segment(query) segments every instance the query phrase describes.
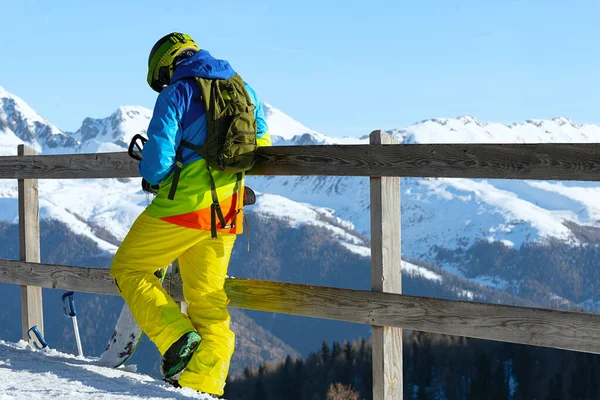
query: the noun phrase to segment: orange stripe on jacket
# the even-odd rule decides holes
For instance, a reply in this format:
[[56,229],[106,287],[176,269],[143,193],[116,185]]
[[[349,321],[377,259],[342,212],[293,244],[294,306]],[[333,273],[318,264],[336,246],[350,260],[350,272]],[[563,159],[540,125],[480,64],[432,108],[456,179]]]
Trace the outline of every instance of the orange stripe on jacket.
[[[198,210],[189,213],[166,217],[162,217],[161,220],[181,226],[189,228],[204,230],[211,230],[211,208],[209,207]],[[219,202],[227,226],[237,222],[235,217],[238,215],[237,202],[237,193]],[[240,224],[231,228],[223,229],[217,216],[216,222],[217,224],[217,231],[225,233],[241,233],[242,225]],[[242,211],[240,208],[240,214]]]

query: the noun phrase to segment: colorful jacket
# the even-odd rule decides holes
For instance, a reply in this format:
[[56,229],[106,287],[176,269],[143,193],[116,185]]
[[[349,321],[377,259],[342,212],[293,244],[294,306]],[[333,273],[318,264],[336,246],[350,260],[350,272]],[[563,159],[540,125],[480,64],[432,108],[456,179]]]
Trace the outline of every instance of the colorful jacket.
[[[150,215],[178,225],[197,229],[210,230],[210,209],[212,202],[209,173],[205,160],[195,152],[187,148],[183,149],[183,167],[174,200],[168,200],[168,196],[173,178],[176,152],[182,139],[200,146],[204,144],[207,134],[205,108],[199,100],[201,91],[193,78],[227,79],[236,74],[227,61],[215,59],[206,50],[201,50],[180,64],[175,71],[170,83],[158,96],[148,130],[148,140],[143,147],[143,156],[139,168],[141,176],[151,184],[158,184],[160,188],[157,195],[146,210]],[[235,174],[227,174],[211,169],[216,184],[218,197],[227,225],[240,218],[243,198],[243,181],[238,188]],[[257,121],[259,146],[269,146],[271,142],[262,106],[257,95],[247,83],[246,88],[255,106],[255,116]],[[218,222],[219,232],[241,233],[241,224],[237,222],[235,228],[221,229]]]

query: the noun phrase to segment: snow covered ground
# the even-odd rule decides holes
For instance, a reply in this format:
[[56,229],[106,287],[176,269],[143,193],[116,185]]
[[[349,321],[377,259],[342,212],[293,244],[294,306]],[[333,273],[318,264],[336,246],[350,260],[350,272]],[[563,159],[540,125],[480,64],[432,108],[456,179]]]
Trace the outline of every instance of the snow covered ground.
[[139,399],[151,400],[156,399],[170,399],[174,400],[193,399],[212,400],[216,398],[188,389],[177,389],[166,383],[146,375],[133,372],[136,368],[128,367],[116,369],[94,366],[94,360],[62,353],[51,349],[36,350],[31,347],[25,342],[11,343],[0,340],[0,400],[65,399],[71,400],[84,399],[102,400]]

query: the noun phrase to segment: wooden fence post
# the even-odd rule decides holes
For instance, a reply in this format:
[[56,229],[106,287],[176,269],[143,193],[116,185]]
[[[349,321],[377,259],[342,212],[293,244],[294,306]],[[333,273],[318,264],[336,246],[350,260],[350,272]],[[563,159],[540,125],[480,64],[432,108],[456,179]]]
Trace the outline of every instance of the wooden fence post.
[[[39,263],[41,261],[40,254],[39,200],[38,183],[37,179],[18,179],[19,224],[20,254],[20,260]],[[36,324],[41,333],[44,333],[42,301],[42,288],[31,286],[21,286],[22,320],[22,334],[23,340],[33,343],[27,336],[27,331]],[[36,156],[38,152],[24,145],[18,145],[18,156]]]
[[[371,233],[371,243],[372,291],[381,292],[401,293],[401,240],[400,177],[370,177]],[[403,399],[402,330],[398,328],[377,326],[372,327],[373,400]],[[394,138],[383,131],[379,130],[370,133],[370,144],[398,144]]]

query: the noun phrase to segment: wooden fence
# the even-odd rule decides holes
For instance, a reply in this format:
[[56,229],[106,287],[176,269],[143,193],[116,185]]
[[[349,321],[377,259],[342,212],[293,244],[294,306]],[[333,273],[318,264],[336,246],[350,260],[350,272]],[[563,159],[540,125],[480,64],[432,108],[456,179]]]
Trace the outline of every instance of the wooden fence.
[[[402,399],[402,341],[401,328],[600,354],[600,315],[401,295],[400,246],[400,177],[496,178],[513,179],[600,180],[600,144],[470,144],[400,145],[382,131],[373,131],[368,145],[291,146],[259,148],[257,165],[250,171],[250,175],[294,175],[369,176],[371,181],[371,240],[372,290],[367,291],[244,279],[228,279],[225,283],[231,306],[235,307],[368,324],[373,326],[373,391],[375,399]],[[136,162],[123,153],[113,153],[39,156],[24,146],[19,146],[18,156],[0,157],[0,179],[19,179],[20,261],[0,260],[0,282],[22,285],[23,331],[36,324],[43,329],[41,287],[114,295],[119,294],[106,269],[40,264],[37,179],[112,178],[139,176]],[[170,274],[163,284],[176,301],[183,301],[181,281],[177,274]]]

